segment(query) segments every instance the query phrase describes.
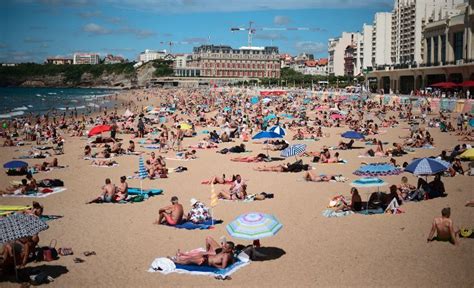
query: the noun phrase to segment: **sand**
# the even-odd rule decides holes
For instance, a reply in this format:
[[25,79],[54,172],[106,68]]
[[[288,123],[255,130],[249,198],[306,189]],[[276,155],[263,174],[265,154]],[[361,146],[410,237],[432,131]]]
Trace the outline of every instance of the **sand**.
[[[462,238],[459,246],[438,242],[426,243],[433,217],[439,216],[442,208],[448,206],[452,209],[452,218],[456,226],[473,228],[474,208],[464,207],[465,202],[474,198],[473,178],[466,176],[443,178],[449,197],[402,205],[405,213],[397,215],[355,215],[339,218],[325,218],[321,214],[332,197],[339,194],[349,196],[349,182],[359,177],[352,174],[360,165],[361,161],[373,163],[389,159],[361,159],[356,156],[365,150],[342,151],[339,156],[348,160],[348,164],[316,165],[315,173],[342,174],[351,180],[345,183],[310,183],[301,181],[302,173],[257,172],[251,169],[264,164],[230,162],[232,154],[224,155],[215,153],[216,149],[198,150],[198,160],[184,162],[167,161],[167,167],[187,166],[188,172],[172,173],[168,179],[143,180],[143,188],[164,188],[165,194],[140,203],[128,204],[83,204],[98,195],[105,178],[110,177],[117,184],[121,175],[132,175],[138,168],[138,156],[122,156],[115,159],[121,166],[109,169],[90,167],[90,162],[80,159],[86,141],[76,138],[66,138],[65,155],[58,156],[59,163],[70,167],[51,172],[35,174],[35,179],[52,178],[63,179],[68,191],[39,200],[45,207],[45,214],[65,215],[62,219],[49,222],[50,229],[40,233],[40,246],[48,245],[52,239],[56,239],[59,247],[72,247],[76,255],[62,257],[57,261],[46,263],[29,263],[27,267],[40,266],[56,278],[50,287],[335,287],[347,286],[384,287],[404,286],[413,287],[474,287],[474,240]],[[250,242],[231,238],[226,231],[224,226],[240,214],[253,211],[274,214],[285,226],[275,237],[262,239],[262,246],[281,248],[286,253],[275,260],[252,263],[233,274],[231,281],[219,281],[210,277],[175,274],[166,275],[146,272],[154,258],[174,255],[177,249],[188,250],[203,246],[206,235],[218,238],[223,235],[237,243],[250,244]],[[171,196],[178,196],[186,211],[190,208],[189,199],[196,198],[208,203],[211,189],[209,185],[201,185],[200,181],[224,173],[230,175],[239,173],[248,181],[248,193],[269,192],[276,194],[274,199],[249,203],[236,203],[220,201],[213,211],[215,217],[223,220],[224,224],[216,225],[214,230],[188,231],[152,224],[160,207],[168,205]],[[429,128],[435,139],[436,149],[421,150],[396,159],[400,163],[419,157],[435,155],[454,146],[458,137]],[[323,128],[323,132],[332,135],[317,142],[289,141],[308,144],[308,151],[315,151],[325,145],[336,145],[346,128]],[[400,141],[398,137],[408,135],[407,124],[403,123],[397,128],[388,128],[388,133],[378,137],[386,142]],[[27,147],[0,148],[0,162],[6,162],[27,151]],[[30,204],[33,198],[0,198],[0,204]],[[416,177],[408,173],[383,178],[391,184],[399,184],[401,176],[407,176],[411,184],[416,184]],[[10,177],[2,172],[0,179],[1,187],[22,177]],[[184,145],[196,144],[204,135],[199,134],[194,138],[185,138]],[[262,150],[262,145],[247,143],[254,156]],[[363,200],[376,189],[360,189]],[[86,257],[81,252],[94,250],[97,255]],[[140,186],[140,180],[128,180],[130,186]],[[5,287],[19,286],[10,280],[1,285]],[[81,257],[86,262],[77,264],[72,261],[74,257]],[[219,144],[219,149],[241,143]],[[127,143],[130,135],[119,135]],[[34,159],[27,163],[40,163],[42,159]],[[270,152],[270,156],[279,156],[279,152]],[[137,146],[137,150],[152,152]],[[310,163],[311,158],[303,158],[306,163]],[[216,190],[227,186],[216,185]]]

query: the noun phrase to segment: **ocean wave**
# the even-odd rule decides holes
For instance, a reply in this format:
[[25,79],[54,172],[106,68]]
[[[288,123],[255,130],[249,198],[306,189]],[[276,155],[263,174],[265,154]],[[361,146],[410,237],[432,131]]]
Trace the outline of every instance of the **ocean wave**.
[[24,106],[19,106],[21,107],[16,107],[11,110],[13,111],[17,111],[28,110],[28,107]]
[[12,112],[4,114],[0,114],[0,119],[13,117],[16,116],[20,116],[24,114],[24,111],[14,111],[16,112]]

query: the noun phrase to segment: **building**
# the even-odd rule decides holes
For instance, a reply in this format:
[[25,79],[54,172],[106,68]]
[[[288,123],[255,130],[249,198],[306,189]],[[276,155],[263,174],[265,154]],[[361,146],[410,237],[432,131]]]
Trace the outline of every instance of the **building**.
[[124,58],[120,56],[115,56],[111,54],[108,54],[104,59],[104,64],[117,64],[126,62]]
[[455,13],[455,7],[465,1],[463,0],[395,0],[392,18],[391,60],[393,64],[400,65],[416,65],[422,63],[424,56],[424,52],[422,31],[429,22],[436,21],[449,16]]
[[151,61],[159,59],[163,59],[167,54],[166,50],[158,50],[158,51],[146,49],[146,50],[140,53],[138,57],[138,61],[141,62],[145,63]]
[[63,65],[68,65],[73,64],[73,59],[71,58],[57,57],[53,57],[51,58],[47,58],[45,62],[45,64]]
[[100,61],[99,54],[93,53],[74,53],[73,58],[73,64],[75,65],[80,64],[84,64],[95,65],[100,63]]
[[355,45],[351,44],[346,47],[344,57],[344,76],[354,77],[352,76],[356,75],[355,73],[355,66],[354,53],[355,55],[357,49]]
[[173,64],[173,68],[175,76],[184,77],[199,77],[200,75],[200,71],[198,63],[194,62],[191,54],[176,54],[174,60]]
[[294,61],[294,58],[289,54],[281,54],[280,56],[280,60],[281,68],[291,67],[289,66],[292,65]]
[[327,76],[327,72],[328,60],[327,58],[322,58],[320,59],[312,60],[308,60],[302,64],[297,64],[295,63],[291,64],[290,68],[296,71],[306,75],[310,75]]
[[199,62],[200,71],[200,75],[204,77],[241,78],[280,78],[280,57],[277,47],[241,47],[238,49],[234,49],[228,46],[202,45],[193,49],[193,60]]
[[386,12],[382,12],[380,13],[376,13],[374,17],[373,27],[372,42],[372,67],[381,67],[392,64],[392,13]]
[[355,61],[356,69],[360,72],[357,74],[365,73],[372,68],[372,58],[373,44],[372,46],[373,38],[373,26],[371,25],[364,24],[362,28],[362,34],[359,38],[356,45],[357,46],[356,55],[355,53],[356,63]]
[[469,80],[474,80],[474,39],[473,35],[474,29],[474,0],[469,0],[469,5],[464,5],[458,6],[458,11],[449,13],[447,17],[442,18],[437,21],[431,21],[425,24],[423,34],[423,41],[426,48],[424,55],[423,63],[411,68],[405,67],[398,69],[392,67],[370,73],[369,78],[375,79],[379,89],[383,89],[387,93],[390,91],[408,94],[412,91],[424,89],[430,85],[439,82],[449,81],[458,83]]
[[329,53],[328,62],[328,74],[336,76],[343,76],[344,74],[345,60],[344,60],[346,48],[350,45],[354,45],[358,41],[356,40],[363,36],[359,33],[343,32],[340,38],[333,38],[329,39],[328,44],[328,55]]

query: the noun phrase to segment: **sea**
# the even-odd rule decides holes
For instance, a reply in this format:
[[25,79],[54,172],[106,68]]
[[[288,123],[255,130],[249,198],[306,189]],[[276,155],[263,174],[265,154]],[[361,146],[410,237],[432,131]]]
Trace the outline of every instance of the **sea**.
[[30,115],[42,115],[51,112],[62,113],[76,110],[78,115],[90,113],[96,111],[101,107],[113,108],[116,104],[115,97],[106,97],[115,95],[120,90],[112,89],[82,88],[37,88],[15,87],[0,87],[0,118],[4,119],[7,118],[18,117]]

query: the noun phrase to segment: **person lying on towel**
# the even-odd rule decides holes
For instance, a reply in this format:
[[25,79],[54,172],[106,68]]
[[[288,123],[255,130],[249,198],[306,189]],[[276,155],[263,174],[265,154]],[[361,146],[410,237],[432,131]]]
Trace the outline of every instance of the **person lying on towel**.
[[170,258],[174,263],[184,265],[194,265],[203,266],[205,265],[218,268],[223,269],[233,264],[233,257],[234,243],[224,241],[219,244],[211,237],[209,235],[206,239],[206,251],[193,251],[182,253],[178,250],[176,256]]

